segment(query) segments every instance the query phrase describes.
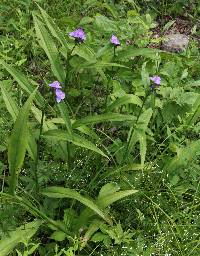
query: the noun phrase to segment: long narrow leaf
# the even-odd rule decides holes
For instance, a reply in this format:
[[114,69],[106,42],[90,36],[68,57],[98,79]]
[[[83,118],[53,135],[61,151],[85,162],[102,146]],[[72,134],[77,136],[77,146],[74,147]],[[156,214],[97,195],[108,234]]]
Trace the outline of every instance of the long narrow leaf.
[[[10,95],[3,85],[1,85],[1,90],[4,102],[5,102],[6,107],[8,111],[11,115],[13,119],[14,123],[16,120],[19,112],[19,108],[14,100]],[[29,129],[28,142],[27,149],[30,156],[34,161],[36,158],[37,153],[37,149],[36,142],[34,137],[30,131]]]
[[72,134],[66,133],[68,132],[63,131],[56,129],[58,130],[51,130],[45,133],[44,134],[43,136],[49,139],[52,139],[58,141],[68,141],[76,145],[93,151],[103,156],[108,158],[96,145],[91,142],[80,136],[74,133]]
[[61,31],[50,16],[38,5],[39,8],[42,15],[43,19],[45,22],[45,23],[50,31],[53,37],[55,37],[61,44],[62,45],[65,58],[67,58],[67,53],[68,51],[66,39],[64,37],[62,32]]
[[48,32],[41,21],[35,16],[34,17],[33,15],[35,28],[38,39],[41,46],[44,50],[48,57],[51,64],[52,70],[52,71],[57,79],[61,82],[64,82],[65,80],[65,72],[59,58],[59,53],[56,46]]
[[97,206],[98,204],[100,208],[103,209],[107,207],[113,203],[123,198],[133,194],[139,191],[137,190],[131,190],[117,191],[117,188],[115,184],[109,183],[102,187],[97,201]]
[[58,107],[62,117],[65,123],[68,133],[71,134],[72,132],[72,128],[70,119],[68,109],[65,103],[64,102],[60,102],[62,103],[58,104]]
[[8,152],[9,172],[11,177],[10,178],[10,191],[13,195],[17,182],[17,178],[18,172],[22,166],[24,159],[26,151],[28,140],[28,118],[29,112],[31,108],[32,102],[35,96],[36,92],[36,90],[35,90],[28,99],[19,113],[13,128],[10,139],[8,148]]
[[116,121],[124,122],[125,121],[130,121],[134,120],[134,117],[130,115],[125,115],[114,113],[107,113],[105,114],[92,116],[88,116],[84,118],[78,120],[73,123],[72,127],[75,128],[76,128],[82,125],[94,124],[103,122]]
[[44,188],[43,194],[49,197],[56,198],[71,198],[77,200],[89,208],[106,221],[107,223],[112,224],[112,221],[109,216],[100,209],[92,200],[85,197],[81,195],[76,191],[72,189],[60,187],[49,187],[45,189]]

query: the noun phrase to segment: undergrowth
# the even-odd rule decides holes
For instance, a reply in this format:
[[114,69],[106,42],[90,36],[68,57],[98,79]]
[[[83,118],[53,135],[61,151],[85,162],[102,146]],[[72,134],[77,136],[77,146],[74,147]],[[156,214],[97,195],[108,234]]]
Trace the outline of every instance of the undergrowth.
[[[199,4],[193,1],[178,1],[174,4],[164,1],[134,1],[66,1],[62,0],[50,1],[3,1],[1,5],[0,52],[0,91],[0,183],[1,187],[0,200],[0,255],[24,256],[29,255],[68,255],[114,255],[141,256],[156,255],[198,256],[200,252],[199,230],[200,226],[200,207],[199,195],[200,167],[199,163],[200,145],[199,131],[200,97],[199,90],[200,78],[198,38],[191,37],[188,48],[178,53],[172,53],[160,50],[159,46],[162,42],[162,34],[157,40],[152,36],[161,18],[159,14],[172,16],[183,15],[180,6],[192,8],[186,15],[193,21],[197,18]],[[196,33],[198,36],[198,25],[194,24]],[[156,42],[157,48],[149,47]]]

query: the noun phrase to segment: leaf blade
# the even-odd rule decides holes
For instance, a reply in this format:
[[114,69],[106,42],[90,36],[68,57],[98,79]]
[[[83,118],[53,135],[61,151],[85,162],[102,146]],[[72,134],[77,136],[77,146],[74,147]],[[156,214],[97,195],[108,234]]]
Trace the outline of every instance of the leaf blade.
[[98,215],[102,218],[108,223],[112,225],[112,220],[107,215],[107,214],[102,211],[92,200],[85,197],[81,195],[76,191],[72,189],[60,187],[49,187],[45,189],[44,189],[42,193],[43,194],[49,197],[58,198],[70,198],[75,199],[83,204],[89,208]]
[[36,34],[38,38],[40,46],[42,47],[46,54],[51,64],[52,70],[52,71],[57,79],[60,81],[58,82],[64,82],[65,80],[65,72],[63,67],[60,62],[59,55],[57,48],[51,37],[41,21],[34,15],[33,17],[35,26]]
[[10,187],[10,191],[13,195],[16,186],[17,178],[17,173],[18,171],[21,167],[23,163],[25,155],[28,142],[28,126],[27,124],[29,112],[31,108],[31,105],[36,93],[36,89],[30,96],[22,108],[22,109],[19,113],[15,123],[11,134],[9,143],[8,148],[8,153],[9,171],[11,178]]
[[72,134],[70,134],[64,131],[58,130],[51,130],[47,132],[42,135],[47,138],[52,139],[59,141],[68,141],[76,145],[93,151],[107,158],[109,157],[95,145],[91,142],[80,136],[74,133]]

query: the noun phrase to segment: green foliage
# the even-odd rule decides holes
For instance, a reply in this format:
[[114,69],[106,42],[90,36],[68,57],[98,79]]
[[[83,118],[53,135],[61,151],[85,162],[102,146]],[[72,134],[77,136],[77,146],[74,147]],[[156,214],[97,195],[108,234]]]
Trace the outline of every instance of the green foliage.
[[42,223],[42,222],[37,220],[23,225],[15,230],[15,231],[10,232],[8,237],[6,237],[0,241],[0,251],[2,256],[5,256],[12,252],[13,250],[17,245],[18,244],[25,241],[25,242],[29,240],[35,234]]
[[[163,33],[175,24],[176,16],[188,8],[186,13],[194,23],[198,13],[198,3],[191,1],[159,1],[104,1],[90,0],[86,1],[46,0],[30,1],[12,0],[8,3],[3,0],[1,21],[0,70],[0,185],[1,189],[0,198],[0,254],[13,256],[42,255],[68,255],[128,255],[199,255],[199,173],[200,132],[199,51],[195,37],[190,37],[190,45],[184,52],[171,53],[160,50],[157,44],[161,42]],[[57,79],[66,97],[59,104],[56,100],[56,89],[47,86]],[[79,42],[68,34],[79,27],[83,27],[86,35],[84,42]],[[114,33],[120,41],[120,46],[111,45],[110,38]],[[157,85],[151,80],[154,75],[161,76],[161,84]],[[191,29],[193,34],[198,35],[198,24]],[[175,16],[166,23],[166,15]],[[160,37],[155,39],[155,34]]]
[[10,138],[8,148],[8,158],[9,166],[10,180],[9,184],[10,188],[10,193],[14,194],[15,189],[17,184],[17,178],[23,163],[26,151],[28,142],[28,118],[29,112],[31,108],[32,102],[35,96],[35,90],[30,96],[19,113],[13,128]]

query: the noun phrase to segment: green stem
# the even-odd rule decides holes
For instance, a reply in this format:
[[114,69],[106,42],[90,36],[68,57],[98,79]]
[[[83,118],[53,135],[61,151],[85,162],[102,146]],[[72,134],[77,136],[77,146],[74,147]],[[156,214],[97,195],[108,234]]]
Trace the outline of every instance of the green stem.
[[68,73],[69,62],[72,57],[72,54],[77,44],[75,43],[70,53],[70,55],[68,59],[67,58],[66,69],[66,74],[64,83],[65,87],[65,91],[66,89],[68,77],[69,71]]
[[9,194],[10,194],[14,196],[15,194],[15,188],[17,187],[18,179],[18,174],[15,172],[14,174],[13,172],[9,178]]
[[[112,78],[113,80],[114,75],[113,74],[113,68],[114,70],[113,65],[111,71],[112,73],[107,83],[106,89],[106,93],[105,106],[106,109],[107,103],[109,92],[109,85]],[[114,46],[113,49],[113,60],[115,58],[116,52],[116,46]]]
[[[72,54],[77,44],[75,43],[69,55],[70,55],[68,59],[67,58],[66,69],[66,74],[64,83],[65,89],[65,93],[67,93],[67,84],[69,72],[68,73],[69,62],[72,57]],[[68,166],[68,170],[70,167],[70,144],[71,143],[67,142],[67,150]],[[65,100],[65,101],[68,107],[72,114],[73,115],[74,115],[72,110],[66,99]]]

